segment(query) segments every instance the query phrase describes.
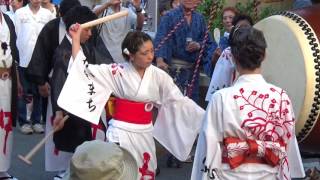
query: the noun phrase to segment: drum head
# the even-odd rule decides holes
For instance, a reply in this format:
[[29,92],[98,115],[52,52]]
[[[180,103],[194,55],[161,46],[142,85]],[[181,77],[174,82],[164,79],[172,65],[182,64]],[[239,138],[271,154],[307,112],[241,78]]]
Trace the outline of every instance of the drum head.
[[[300,140],[307,136],[309,131],[304,131],[306,123],[310,117],[310,112],[314,104],[315,93],[317,89],[316,86],[316,78],[317,78],[315,66],[318,64],[314,57],[312,48],[305,32],[300,26],[300,24],[288,17],[281,15],[275,15],[258,22],[255,26],[255,28],[262,30],[265,36],[267,43],[266,57],[262,65],[263,75],[267,81],[286,90],[292,102],[296,118],[296,133],[300,138]],[[308,126],[310,131],[316,123],[313,123]],[[303,130],[303,136],[299,136]],[[315,116],[313,119],[317,119]]]

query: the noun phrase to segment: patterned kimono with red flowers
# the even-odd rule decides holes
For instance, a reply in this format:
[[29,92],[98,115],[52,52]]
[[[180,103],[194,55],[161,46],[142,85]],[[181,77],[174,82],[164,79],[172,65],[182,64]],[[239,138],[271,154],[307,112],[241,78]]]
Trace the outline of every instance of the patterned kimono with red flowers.
[[214,94],[207,108],[205,118],[200,132],[192,174],[192,180],[227,179],[248,180],[255,179],[272,180],[276,179],[285,180],[298,177],[303,177],[304,173],[301,159],[295,135],[294,127],[295,121],[291,102],[288,96],[284,90],[266,82],[260,74],[241,75],[232,87],[222,89]]
[[[58,100],[58,105],[62,108],[75,115],[96,124],[98,121],[105,104],[111,94],[120,99],[135,103],[146,103],[141,110],[150,111],[153,105],[159,108],[156,122],[153,128],[152,120],[142,123],[142,117],[134,115],[140,113],[141,109],[136,109],[124,106],[123,116],[129,114],[135,118],[128,121],[119,118],[115,115],[108,123],[107,136],[108,141],[119,143],[121,147],[127,149],[135,158],[138,164],[139,179],[154,179],[157,166],[155,150],[154,137],[168,150],[180,160],[186,160],[191,150],[196,137],[200,129],[202,120],[205,111],[193,101],[187,97],[183,96],[179,89],[174,83],[172,78],[164,71],[152,65],[146,68],[144,75],[142,79],[131,63],[126,63],[106,65],[89,65],[82,51],[80,51],[74,60],[69,61],[69,74]],[[115,108],[117,113],[117,105]]]

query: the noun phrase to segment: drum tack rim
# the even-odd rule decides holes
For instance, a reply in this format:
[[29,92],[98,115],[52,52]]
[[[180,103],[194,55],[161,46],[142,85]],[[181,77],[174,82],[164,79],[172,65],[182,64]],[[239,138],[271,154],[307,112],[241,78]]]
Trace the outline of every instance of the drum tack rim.
[[320,62],[320,52],[319,45],[317,42],[317,38],[315,34],[309,24],[301,17],[293,12],[286,11],[278,14],[286,17],[292,20],[298,24],[301,28],[310,44],[313,57],[314,57],[315,69],[316,79],[314,97],[311,110],[310,110],[308,118],[306,122],[300,132],[298,132],[297,138],[298,142],[302,142],[309,134],[316,123],[318,119],[320,106],[320,68],[319,70]]

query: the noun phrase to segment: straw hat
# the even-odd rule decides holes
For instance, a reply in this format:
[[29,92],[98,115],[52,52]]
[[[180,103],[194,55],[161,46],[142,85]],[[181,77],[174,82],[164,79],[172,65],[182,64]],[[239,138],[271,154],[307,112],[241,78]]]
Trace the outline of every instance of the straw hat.
[[65,175],[64,180],[137,180],[138,172],[138,167],[136,161],[132,155],[128,151],[113,143],[95,140],[85,142],[76,148],[76,150],[72,158],[70,163],[70,167]]

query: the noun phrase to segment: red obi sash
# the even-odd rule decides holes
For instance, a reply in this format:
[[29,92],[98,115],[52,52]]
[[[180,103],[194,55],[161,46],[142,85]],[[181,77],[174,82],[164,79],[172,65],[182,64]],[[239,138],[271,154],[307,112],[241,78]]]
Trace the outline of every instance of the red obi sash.
[[152,121],[152,113],[153,105],[150,103],[138,102],[117,98],[115,98],[114,103],[114,108],[113,119],[129,123],[138,124],[150,124]]
[[224,148],[223,163],[228,163],[232,169],[233,169],[245,163],[251,163],[268,164],[274,167],[280,164],[279,162],[285,157],[285,147],[282,143],[269,141],[249,140],[242,140],[238,138],[229,137],[224,139]]

